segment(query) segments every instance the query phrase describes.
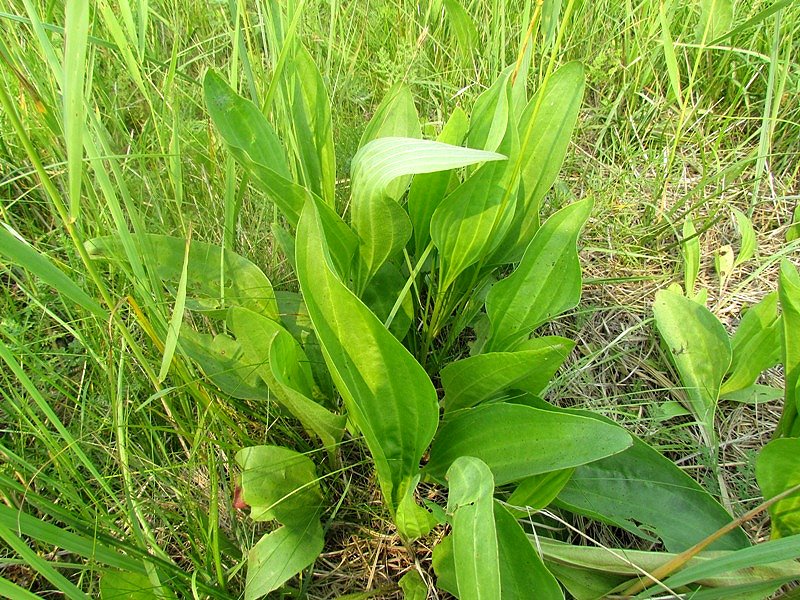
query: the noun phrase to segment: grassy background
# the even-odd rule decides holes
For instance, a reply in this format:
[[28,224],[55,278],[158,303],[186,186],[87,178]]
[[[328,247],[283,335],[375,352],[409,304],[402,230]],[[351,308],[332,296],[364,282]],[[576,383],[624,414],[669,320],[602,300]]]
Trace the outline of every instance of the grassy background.
[[[220,396],[187,361],[178,356],[166,381],[158,381],[162,341],[172,309],[170,297],[142,264],[110,269],[84,260],[83,240],[132,230],[165,233],[227,244],[260,265],[278,288],[294,285],[269,232],[274,209],[243,183],[232,161],[222,149],[202,104],[200,81],[207,68],[215,67],[255,101],[265,98],[278,52],[269,23],[278,4],[265,1],[100,0],[92,5],[86,61],[64,62],[65,27],[80,41],[80,27],[65,21],[64,3],[50,0],[0,0],[0,219],[105,305],[111,316],[99,319],[18,264],[0,261],[0,504],[59,527],[40,534],[27,555],[15,544],[12,529],[0,519],[0,576],[39,593],[68,585],[47,574],[50,564],[91,597],[97,595],[100,566],[64,549],[64,530],[134,554],[149,554],[171,577],[176,596],[236,597],[244,583],[241,549],[250,547],[262,532],[232,508],[233,454],[243,446],[269,441],[311,451],[291,423],[266,408]],[[548,212],[573,198],[594,197],[596,209],[582,243],[587,288],[581,308],[552,327],[579,342],[572,361],[549,390],[552,401],[593,407],[633,426],[713,489],[717,484],[694,430],[685,418],[670,418],[663,403],[681,398],[676,377],[660,350],[649,318],[653,292],[682,277],[675,233],[688,213],[703,233],[702,283],[710,288],[711,307],[723,320],[736,321],[740,310],[776,287],[776,259],[798,251],[783,240],[798,199],[800,110],[800,6],[793,2],[735,1],[730,20],[720,0],[691,2],[564,0],[560,19],[536,23],[531,86],[535,87],[550,61],[582,60],[587,68],[587,95],[572,148],[546,208]],[[331,95],[342,197],[346,198],[350,159],[372,111],[394,81],[409,83],[428,132],[435,132],[456,105],[468,106],[516,56],[536,3],[518,0],[464,1],[475,27],[452,22],[440,1],[377,0],[292,2],[298,34],[317,60]],[[398,545],[387,533],[360,446],[346,443],[349,466],[323,483],[339,508],[330,516],[329,547],[303,585],[315,597],[390,585],[404,567]],[[758,501],[752,475],[752,454],[773,430],[777,407],[729,405],[720,410],[723,463],[736,514]],[[760,252],[721,286],[713,271],[713,253],[722,245],[739,243],[728,206],[752,214]],[[63,94],[85,98],[85,114],[64,119]],[[613,530],[602,530],[605,542],[620,543]]]

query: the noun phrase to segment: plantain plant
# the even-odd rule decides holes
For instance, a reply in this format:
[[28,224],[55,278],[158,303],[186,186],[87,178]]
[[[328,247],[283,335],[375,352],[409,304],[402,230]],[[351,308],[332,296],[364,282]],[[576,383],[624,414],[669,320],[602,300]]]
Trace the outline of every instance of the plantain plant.
[[[296,273],[300,291],[277,290],[257,267],[228,248],[158,235],[134,235],[137,250],[198,322],[214,324],[203,330],[178,321],[178,348],[197,363],[213,383],[229,396],[277,404],[328,452],[318,464],[295,450],[274,446],[246,447],[236,455],[241,471],[241,497],[254,521],[277,521],[280,525],[250,549],[245,597],[252,600],[277,589],[314,562],[323,547],[327,506],[319,475],[340,468],[339,444],[345,435],[364,438],[387,509],[407,547],[442,524],[450,529],[433,552],[439,587],[461,598],[563,598],[562,584],[577,598],[600,597],[638,575],[556,540],[530,540],[537,533],[517,520],[544,508],[599,519],[678,554],[724,527],[730,530],[714,542],[715,558],[749,550],[745,534],[715,499],[664,456],[610,420],[590,412],[557,408],[540,397],[575,344],[566,338],[538,334],[541,326],[579,304],[582,281],[576,243],[593,207],[589,198],[564,206],[542,222],[541,206],[560,169],[578,113],[584,88],[583,66],[575,62],[547,72],[537,92],[528,98],[526,61],[509,68],[478,98],[469,115],[456,107],[435,140],[423,138],[412,96],[404,85],[393,86],[369,123],[353,160],[349,198],[341,198],[336,187],[334,145],[328,97],[320,74],[306,49],[294,42],[266,107],[292,116],[279,133],[256,104],[240,96],[211,70],[204,78],[205,105],[225,145],[252,182],[279,211],[272,230]],[[772,585],[798,575],[797,565],[781,564],[773,570],[752,569],[737,579],[690,577],[679,589],[737,585]],[[417,486],[423,480],[449,489],[445,507],[418,502]],[[88,245],[92,257],[108,259],[126,255],[117,238],[98,238]],[[399,582],[409,597],[420,597],[425,584],[414,571]],[[659,553],[642,553],[642,564],[669,558]],[[744,557],[737,568],[753,566]]]

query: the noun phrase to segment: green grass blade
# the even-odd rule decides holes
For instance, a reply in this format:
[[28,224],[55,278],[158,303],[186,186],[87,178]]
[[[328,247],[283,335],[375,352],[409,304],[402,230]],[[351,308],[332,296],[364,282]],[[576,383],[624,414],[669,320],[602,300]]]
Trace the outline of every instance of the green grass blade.
[[65,38],[63,82],[63,117],[67,154],[70,207],[69,215],[73,221],[77,219],[79,210],[83,175],[83,137],[86,123],[85,108],[85,95],[87,40],[90,21],[90,4],[84,0],[67,0],[66,7]]
[[188,270],[191,242],[191,232],[186,241],[183,262],[177,290],[175,296],[175,301],[172,318],[169,323],[166,338],[164,344],[164,349],[162,361],[158,377],[159,383],[165,380],[175,352],[180,334],[180,330],[183,323],[187,292]]

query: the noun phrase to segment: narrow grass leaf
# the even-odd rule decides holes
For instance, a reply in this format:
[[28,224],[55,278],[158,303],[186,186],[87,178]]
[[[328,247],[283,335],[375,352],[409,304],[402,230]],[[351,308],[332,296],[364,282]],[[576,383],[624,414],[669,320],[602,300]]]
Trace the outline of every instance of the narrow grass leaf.
[[186,240],[183,264],[177,290],[175,294],[175,301],[172,318],[169,323],[166,338],[164,344],[164,349],[162,361],[158,378],[159,382],[163,382],[166,377],[174,355],[177,345],[183,320],[186,302],[189,258],[190,256],[191,236]]
[[471,456],[479,458],[489,466],[498,485],[521,480],[534,475],[563,469],[595,461],[622,451],[631,445],[632,439],[622,428],[582,416],[566,415],[515,404],[497,403],[457,412],[441,426],[433,443],[425,470],[429,477],[441,481],[450,465],[460,456]]
[[84,89],[86,78],[86,66],[87,42],[91,9],[90,4],[84,0],[67,0],[65,10],[65,37],[63,71],[63,118],[67,155],[70,214],[71,220],[77,219],[80,206],[80,202],[83,172],[83,138],[86,123]]
[[326,249],[327,244],[314,205],[308,203],[299,224],[296,262],[299,281],[311,320],[332,376],[347,408],[349,417],[363,435],[374,460],[380,484],[387,504],[393,513],[405,491],[405,487],[419,469],[419,462],[435,431],[438,420],[438,404],[435,390],[425,371],[367,307],[337,278],[331,267]]
[[67,579],[55,568],[51,562],[44,559],[35,552],[19,537],[10,529],[0,523],[0,537],[11,550],[24,560],[27,565],[51,583],[70,600],[89,600],[88,596]]
[[13,263],[28,270],[46,284],[52,287],[66,298],[75,303],[99,318],[104,320],[108,319],[108,313],[90,296],[60,269],[54,265],[46,255],[39,252],[25,241],[14,231],[8,226],[3,224],[0,228],[0,253]]
[[680,294],[670,290],[662,290],[657,293],[653,307],[657,328],[679,373],[687,398],[688,406],[698,421],[707,442],[715,439],[714,419],[722,381],[731,364],[732,354],[727,332],[718,319],[706,308]]
[[460,456],[448,468],[446,478],[449,484],[447,510],[452,516],[453,556],[459,600],[501,600],[500,560],[494,519],[493,502],[494,481],[489,467],[479,459],[468,456]]
[[487,297],[486,306],[492,328],[485,351],[508,351],[526,339],[538,326],[578,304],[581,292],[581,274],[577,251],[578,236],[591,211],[592,202],[588,199],[571,204],[552,215],[538,231],[526,250],[520,263],[510,276],[494,285]]
[[665,3],[661,2],[659,10],[659,19],[661,30],[661,43],[664,55],[669,80],[672,92],[679,105],[683,108],[684,102],[681,84],[680,73],[673,40],[670,30],[670,24]]
[[19,600],[40,600],[41,596],[34,594],[1,576],[0,577],[0,596],[7,598],[11,598]]

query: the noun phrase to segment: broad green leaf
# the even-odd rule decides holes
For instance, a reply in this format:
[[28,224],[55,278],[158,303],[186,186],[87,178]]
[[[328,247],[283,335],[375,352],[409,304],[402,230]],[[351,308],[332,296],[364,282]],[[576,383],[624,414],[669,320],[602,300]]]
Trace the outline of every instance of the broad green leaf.
[[781,389],[765,385],[756,384],[730,393],[721,393],[719,399],[753,405],[775,401],[784,397],[784,391]]
[[344,281],[348,281],[351,273],[354,258],[357,252],[359,244],[359,238],[337,213],[317,196],[310,196],[310,200],[315,204],[325,236],[328,241],[328,252],[338,277]]
[[[660,538],[669,551],[678,552],[685,550],[729,523],[733,519],[723,507],[694,480],[667,458],[638,438],[634,437],[632,446],[622,452],[595,462],[577,467],[573,475],[558,495],[557,504],[572,512],[613,524],[645,539]],[[712,545],[712,549],[733,550],[748,546],[747,536],[738,528]],[[553,407],[549,409],[570,414],[577,414],[603,422],[612,423],[609,419],[586,411],[568,411]]]
[[738,230],[741,238],[739,250],[736,257],[734,266],[737,266],[752,258],[755,253],[757,244],[756,237],[752,222],[744,213],[734,207],[730,207],[735,217]]
[[284,148],[273,128],[255,104],[239,95],[218,75],[210,70],[206,74],[203,81],[205,102],[211,118],[235,159],[247,170],[251,172],[262,190],[280,209],[291,225],[295,226],[309,191],[292,181]]
[[[391,312],[398,298],[407,282],[407,278],[392,262],[383,265],[374,276],[362,295],[362,300],[381,322],[385,323]],[[411,294],[406,294],[389,327],[389,331],[399,340],[403,341],[411,326],[414,314],[414,306]]]
[[447,471],[448,490],[448,511],[452,516],[453,555],[459,600],[501,600],[500,558],[494,519],[493,498],[494,484],[490,468],[479,459],[468,456],[461,456],[454,461]]
[[715,439],[714,418],[722,380],[731,364],[732,354],[728,336],[723,325],[708,309],[681,295],[669,290],[661,290],[655,295],[654,310],[655,320],[660,334],[666,345],[679,373],[687,397],[688,405],[700,425],[707,442]]
[[564,595],[556,580],[545,566],[536,550],[517,521],[502,505],[494,501],[494,515],[499,554],[502,600],[526,600],[532,598],[544,600],[564,600]]
[[[226,306],[243,306],[273,319],[279,318],[274,292],[269,280],[258,267],[242,256],[218,246],[193,240],[190,248],[187,277],[187,308],[195,310],[218,310]],[[159,279],[171,285],[177,285],[181,278],[185,245],[185,239],[162,235],[148,234],[143,236],[133,235],[140,254]],[[86,242],[87,252],[94,258],[124,260],[121,241],[115,237],[101,237]]]
[[310,523],[306,528],[295,528],[284,526],[265,536],[249,551],[247,563],[247,575],[244,600],[256,600],[279,588],[289,579],[313,563],[324,548],[324,538],[323,531],[318,521]]
[[417,473],[420,460],[435,432],[438,420],[438,403],[435,389],[425,371],[405,348],[384,327],[380,321],[336,276],[331,268],[326,250],[327,245],[314,205],[307,204],[299,224],[296,262],[299,281],[309,313],[331,374],[348,410],[349,418],[361,432],[374,459],[379,480],[387,504],[393,513],[405,491],[402,485]]
[[510,162],[520,161],[521,183],[521,192],[518,198],[514,223],[490,262],[496,264],[518,262],[540,225],[540,210],[543,199],[554,183],[563,163],[577,119],[584,92],[585,79],[583,66],[576,62],[570,62],[558,69],[528,103],[521,116],[518,126],[520,141],[519,158],[510,156]]
[[728,374],[720,390],[720,397],[729,397],[736,392],[751,387],[763,371],[776,365],[781,360],[782,334],[782,323],[777,314],[777,292],[769,294],[760,302],[745,312],[735,333],[731,338],[732,360]]
[[153,585],[147,575],[140,573],[134,573],[123,571],[110,570],[104,572],[100,578],[99,588],[100,600],[159,600],[164,597],[162,591],[153,589]]
[[733,250],[730,245],[726,244],[717,249],[714,256],[715,269],[719,277],[722,284],[723,284],[731,274],[733,270],[735,261]]
[[433,548],[432,557],[432,565],[437,577],[436,585],[438,589],[445,591],[458,598],[458,588],[456,577],[453,550],[453,539],[452,532],[441,539],[439,543]]
[[[419,118],[410,89],[402,82],[397,82],[386,94],[367,125],[360,139],[359,150],[375,139],[387,137],[398,137],[416,139],[422,138]],[[386,195],[397,202],[404,193],[409,181],[407,177],[401,177],[393,182],[387,183],[385,190]]]
[[481,94],[476,101],[471,115],[467,143],[469,147],[492,151],[498,150],[509,131],[513,131],[513,124],[509,128],[510,112],[510,105],[509,101],[510,91],[509,81],[513,71],[513,66],[505,69],[491,87]]
[[323,505],[323,501],[314,464],[308,457],[290,449],[277,446],[254,446],[242,449],[236,455],[236,461],[242,471],[241,478],[242,498],[251,508],[250,518],[256,521],[278,520],[282,524],[303,530],[310,522],[318,521]]
[[185,249],[182,269],[177,290],[175,296],[175,303],[173,309],[173,314],[170,320],[164,345],[163,355],[160,370],[158,377],[159,382],[163,382],[166,377],[176,349],[184,316],[187,289],[188,273],[188,265],[190,253],[191,240],[187,238]]
[[700,243],[691,217],[687,215],[683,223],[681,247],[683,255],[684,269],[684,283],[687,297],[695,299],[695,288],[700,266]]
[[25,241],[16,233],[7,226],[0,225],[0,255],[4,256],[13,263],[29,271],[48,285],[55,289],[66,298],[74,302],[96,316],[104,320],[108,318],[108,313],[92,298],[48,258],[46,254],[41,253]]
[[324,200],[328,206],[335,207],[335,189],[336,167],[331,116],[331,103],[320,72],[308,51],[301,43],[297,42],[294,51],[294,55],[283,72],[289,77],[286,85],[292,113],[292,121],[299,153],[299,163],[305,187]]
[[[800,484],[800,438],[784,438],[771,441],[760,451],[756,464],[756,477],[763,496],[765,500],[772,498],[795,486]],[[800,492],[772,505],[769,509],[773,538],[783,538],[800,533]]]
[[[408,194],[407,207],[413,228],[415,255],[419,256],[424,250],[430,240],[430,221],[436,209],[447,194],[450,185],[455,176],[451,171],[440,171],[432,173],[414,175]],[[450,117],[436,141],[457,146],[461,144],[467,133],[469,126],[469,120],[466,114],[460,107],[456,107]]]
[[680,106],[684,106],[684,102],[679,67],[675,52],[675,47],[670,28],[670,23],[667,8],[665,3],[660,3],[659,20],[661,28],[661,43],[664,55],[668,77],[673,95]]
[[274,129],[258,107],[251,101],[239,95],[214,70],[209,70],[204,77],[203,84],[204,99],[211,118],[227,145],[242,152],[253,162],[268,167],[278,175],[286,179],[291,178],[284,148]]
[[786,437],[800,437],[800,421],[797,417],[800,406],[800,337],[797,333],[800,329],[800,277],[796,268],[785,258],[781,262],[778,294],[782,311],[783,333],[783,360],[785,387],[785,399],[783,413],[779,422],[776,435]]
[[[447,290],[460,274],[469,267],[487,257],[500,241],[510,225],[514,210],[512,190],[516,188],[516,175],[509,161],[485,163],[442,201],[433,214],[430,225],[431,238],[439,252],[441,262],[440,271],[441,290]],[[513,154],[518,144],[515,132],[511,126],[499,150],[506,154]]]
[[490,467],[498,486],[534,475],[559,470],[598,460],[626,449],[631,443],[631,437],[620,427],[584,417],[556,413],[519,405],[498,403],[460,411],[444,423],[437,434],[430,452],[430,459],[424,470],[429,477],[440,481],[451,464],[460,456],[473,456],[485,462]]
[[315,384],[308,359],[297,341],[278,323],[244,308],[234,308],[230,310],[228,322],[242,349],[245,360],[267,385],[273,394],[273,399],[283,406],[300,421],[308,432],[318,436],[329,450],[341,440],[346,417],[333,414],[313,399],[315,395]]
[[571,340],[557,337],[546,337],[528,341],[523,348],[513,352],[495,352],[473,356],[448,364],[441,372],[442,385],[445,391],[444,405],[447,412],[474,406],[508,389],[519,389],[536,394],[542,391],[556,371],[564,361],[575,345]]
[[521,262],[510,276],[494,285],[487,297],[486,306],[492,328],[485,350],[491,352],[511,350],[519,343],[527,338],[538,326],[578,304],[581,291],[581,274],[577,251],[578,236],[591,211],[592,200],[582,200],[555,212],[538,231],[526,250]]
[[574,468],[570,468],[532,476],[522,481],[508,499],[508,505],[519,507],[525,507],[525,513],[532,512],[545,508],[554,500],[571,478],[574,472]]
[[406,600],[427,600],[428,596],[428,588],[418,571],[412,569],[402,576],[398,582],[399,587],[403,590],[403,598]]
[[404,485],[405,491],[398,505],[395,517],[395,521],[399,531],[403,532],[404,537],[409,540],[417,539],[428,534],[439,522],[436,516],[426,510],[417,503],[414,497],[414,493],[420,480],[420,475],[418,474],[409,482]]
[[790,582],[794,578],[788,577],[774,579],[764,582],[760,582],[731,586],[720,588],[705,587],[692,591],[691,596],[692,600],[762,600],[773,597],[780,587]]
[[467,57],[471,57],[475,50],[478,40],[478,31],[471,17],[458,0],[443,0],[443,4],[452,29],[455,34],[460,48],[463,54]]
[[597,600],[604,597],[609,590],[613,589],[626,581],[625,576],[605,573],[567,565],[546,560],[545,563],[548,569],[566,589],[575,600]]
[[400,176],[448,170],[486,161],[504,160],[504,156],[491,152],[487,152],[426,140],[392,137],[384,137],[369,142],[359,150],[353,159],[352,198],[352,225],[361,239],[360,256],[361,262],[357,289],[363,290],[369,280],[385,261],[403,248],[412,234],[412,227],[408,215],[390,195],[390,183]]
[[716,39],[728,31],[733,21],[734,15],[733,0],[700,0],[699,4],[700,8],[700,15],[695,34],[695,41],[699,44],[706,44],[710,41]]
[[182,327],[179,343],[180,347],[191,359],[197,363],[209,379],[227,395],[240,399],[269,401],[272,397],[271,392],[263,380],[257,373],[257,366],[246,358],[241,346],[238,342],[225,334],[212,335],[199,333],[187,327]]

